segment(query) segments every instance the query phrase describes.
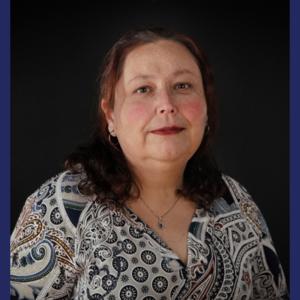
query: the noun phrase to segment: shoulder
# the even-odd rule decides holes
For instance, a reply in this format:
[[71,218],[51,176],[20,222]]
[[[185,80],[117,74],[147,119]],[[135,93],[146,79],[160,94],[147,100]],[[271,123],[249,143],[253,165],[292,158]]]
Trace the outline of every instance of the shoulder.
[[[43,298],[47,293],[55,299],[59,295],[70,295],[77,272],[77,268],[74,258],[74,250],[76,235],[76,220],[90,199],[91,198],[80,194],[78,187],[79,183],[85,175],[81,173],[76,174],[69,171],[64,171],[50,178],[43,183],[27,198],[11,237],[11,279],[12,293],[20,299],[24,298],[33,299],[38,295],[38,299]],[[56,285],[59,280],[60,282],[59,286]]]
[[[253,296],[257,299],[261,299],[268,289],[277,296],[276,299],[288,299],[288,292],[284,273],[265,219],[257,204],[244,186],[234,179],[227,175],[223,175],[223,179],[227,186],[232,199],[236,206],[235,212],[240,215],[240,217],[235,224],[230,227],[231,234],[236,235],[239,239],[241,245],[238,249],[241,253],[240,249],[244,248],[243,250],[252,248],[253,242],[258,244],[253,248],[255,252],[251,259],[252,267],[251,269],[253,278]],[[241,223],[245,223],[243,233],[247,232],[246,238],[249,240],[241,242],[239,231]],[[269,275],[268,286],[261,286],[261,279]],[[248,244],[245,248],[246,242]]]
[[247,223],[255,232],[259,238],[262,238],[269,234],[268,228],[262,213],[252,196],[248,191],[245,186],[235,179],[228,175],[224,174],[223,173],[222,178],[226,185],[227,189],[223,196],[215,200],[213,205],[213,209],[218,216],[230,214],[236,218],[236,221],[241,220]]
[[75,233],[75,228],[80,214],[88,202],[93,200],[95,196],[87,196],[80,193],[79,188],[80,183],[86,176],[84,172],[75,173],[68,170],[59,173],[43,182],[27,199],[23,209],[38,213],[44,217],[48,218],[51,224],[57,225],[64,222],[70,230]]
[[247,200],[252,201],[253,201],[252,197],[244,185],[243,185],[238,181],[230,176],[226,174],[222,174],[222,178],[227,188],[227,193],[224,194],[227,196],[228,201],[231,197],[231,201],[238,205],[243,201]]

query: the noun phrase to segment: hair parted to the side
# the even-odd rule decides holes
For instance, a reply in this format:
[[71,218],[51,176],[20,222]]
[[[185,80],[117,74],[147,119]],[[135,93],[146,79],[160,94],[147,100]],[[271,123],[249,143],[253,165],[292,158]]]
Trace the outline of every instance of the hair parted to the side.
[[203,207],[208,208],[214,199],[222,195],[225,189],[225,185],[222,179],[222,175],[215,162],[211,149],[212,141],[216,131],[217,123],[217,104],[214,91],[213,75],[204,52],[191,37],[180,33],[172,32],[162,28],[135,29],[126,33],[117,41],[105,56],[99,78],[99,99],[97,121],[90,140],[87,144],[80,146],[66,158],[65,169],[77,172],[85,171],[86,177],[80,184],[80,191],[84,194],[89,195],[96,194],[96,201],[114,201],[120,208],[126,199],[139,197],[140,189],[135,181],[116,137],[109,137],[108,127],[105,116],[101,108],[101,99],[107,99],[112,109],[114,105],[115,87],[122,73],[125,59],[128,53],[137,47],[149,43],[153,43],[160,40],[170,40],[181,44],[187,48],[196,60],[202,75],[204,90],[206,96],[209,131],[205,133],[200,146],[188,162],[184,171],[183,186],[176,192],[179,194],[194,201]]

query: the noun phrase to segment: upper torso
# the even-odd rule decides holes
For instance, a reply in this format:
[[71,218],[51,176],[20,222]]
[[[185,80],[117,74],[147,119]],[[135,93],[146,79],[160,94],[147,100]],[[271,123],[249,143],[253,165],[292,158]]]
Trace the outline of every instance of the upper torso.
[[12,237],[12,284],[14,292],[29,299],[35,298],[34,294],[39,294],[38,299],[111,299],[287,299],[286,287],[283,273],[270,237],[262,216],[249,195],[240,185],[228,176],[224,176],[224,180],[228,187],[228,194],[214,201],[211,209],[207,210],[198,207],[190,217],[184,218],[185,224],[181,227],[178,219],[174,218],[173,228],[176,234],[159,235],[132,210],[125,208],[125,213],[103,203],[98,204],[80,194],[77,187],[81,175],[76,175],[66,172],[46,183],[30,198]]

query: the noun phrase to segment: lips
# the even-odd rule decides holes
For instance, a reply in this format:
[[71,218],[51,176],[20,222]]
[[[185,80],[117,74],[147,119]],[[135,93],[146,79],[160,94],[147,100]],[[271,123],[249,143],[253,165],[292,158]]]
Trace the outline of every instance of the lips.
[[182,127],[173,126],[169,127],[164,127],[150,131],[152,132],[150,133],[162,135],[167,135],[176,134],[184,130],[184,128]]

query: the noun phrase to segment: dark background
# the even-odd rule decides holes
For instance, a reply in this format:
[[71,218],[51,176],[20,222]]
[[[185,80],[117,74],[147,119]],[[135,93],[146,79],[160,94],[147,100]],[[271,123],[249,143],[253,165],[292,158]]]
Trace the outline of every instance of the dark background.
[[198,40],[207,53],[214,70],[220,107],[220,127],[215,147],[217,161],[225,173],[235,178],[247,188],[265,216],[287,278],[289,278],[289,8],[289,2],[253,1],[232,2],[228,1],[184,1],[177,3],[173,1],[87,1],[79,3],[66,1],[16,1],[12,2],[12,209],[12,230],[26,198],[46,180],[61,171],[65,156],[80,143],[87,140],[96,113],[97,101],[97,78],[99,67],[106,52],[124,31],[138,25],[160,25],[192,35]]

